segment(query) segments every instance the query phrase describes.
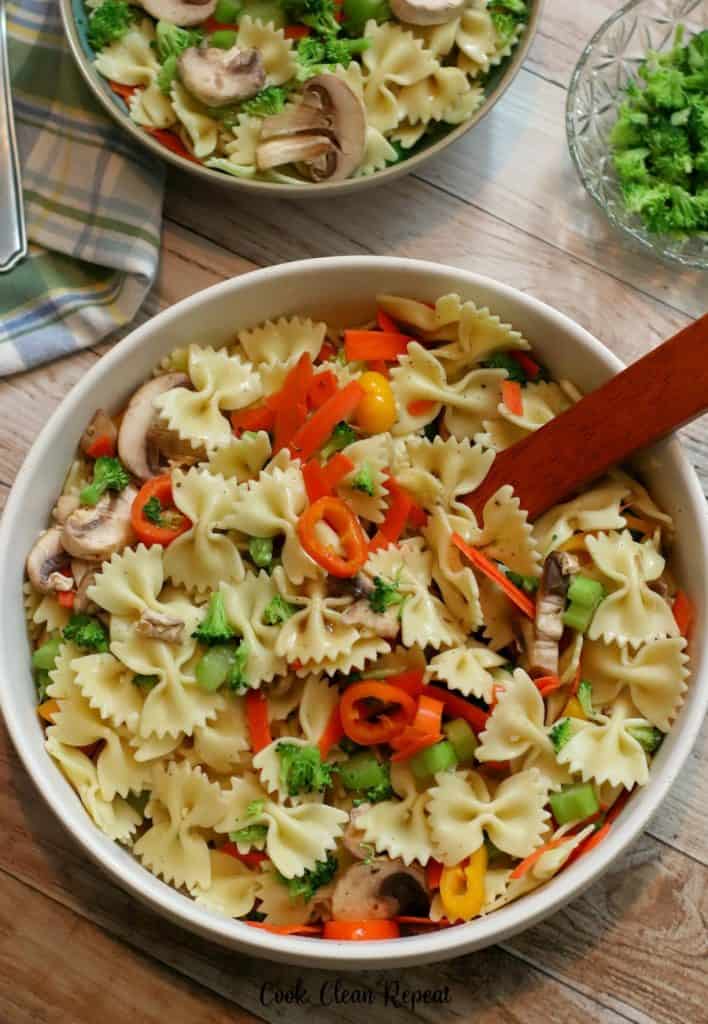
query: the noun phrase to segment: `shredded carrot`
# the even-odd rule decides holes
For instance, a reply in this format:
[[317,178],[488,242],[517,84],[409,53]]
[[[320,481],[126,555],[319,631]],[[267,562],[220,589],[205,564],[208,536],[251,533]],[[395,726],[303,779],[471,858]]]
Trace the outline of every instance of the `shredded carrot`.
[[606,823],[610,824],[614,822],[626,805],[632,792],[626,789],[610,807],[605,816]]
[[477,549],[467,544],[459,534],[453,532],[451,539],[453,543],[473,564],[477,568],[500,587],[511,601],[530,619],[535,619],[535,604],[530,597],[512,583],[502,571],[490,559]]
[[543,699],[551,693],[559,689],[564,685],[558,676],[550,675],[533,679]]
[[523,403],[521,387],[517,381],[505,380],[502,384],[502,398],[505,405],[513,415],[519,416],[523,416]]
[[406,353],[410,338],[404,334],[379,331],[355,330],[346,330],[344,334],[345,352],[348,361],[387,360],[395,360],[401,355]]
[[123,99],[124,99],[127,104],[134,94],[141,88],[137,86],[130,86],[119,83],[112,80],[108,80],[108,84],[111,90],[117,95]]
[[693,605],[687,595],[683,590],[679,590],[675,597],[672,608],[673,614],[680,633],[684,637],[688,637],[694,618],[694,610]]
[[564,835],[558,839],[550,841],[539,847],[517,865],[511,873],[510,878],[514,880],[523,877],[538,860],[546,853],[569,841],[568,837]]
[[438,405],[439,403],[431,400],[423,399],[411,401],[407,407],[408,413],[412,416],[421,416],[425,415]]
[[568,866],[585,854],[589,852],[602,842],[606,837],[610,830],[611,826],[611,822],[606,822],[602,827],[589,836],[573,850],[568,858],[564,867]]

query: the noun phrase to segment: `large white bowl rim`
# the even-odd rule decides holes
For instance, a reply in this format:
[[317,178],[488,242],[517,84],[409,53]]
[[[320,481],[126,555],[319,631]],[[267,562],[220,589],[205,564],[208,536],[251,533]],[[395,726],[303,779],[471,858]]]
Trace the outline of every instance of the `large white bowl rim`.
[[182,301],[135,330],[92,367],[57,408],[35,442],[14,483],[0,527],[0,573],[6,596],[0,624],[0,702],[10,734],[25,766],[48,804],[82,847],[122,887],[174,921],[211,940],[240,951],[294,964],[332,968],[399,967],[463,954],[503,940],[551,914],[589,886],[642,831],[686,761],[708,707],[704,634],[708,537],[701,489],[676,440],[665,441],[642,457],[641,468],[659,502],[673,514],[677,527],[675,567],[696,604],[696,630],[691,642],[692,678],[685,705],[653,764],[650,782],[632,798],[603,843],[545,886],[494,913],[463,926],[386,942],[350,943],[271,934],[214,914],[150,874],[131,854],[99,832],[67,782],[45,752],[35,709],[22,604],[23,559],[38,531],[43,528],[84,425],[98,404],[116,408],[147,375],[158,359],[179,344],[229,339],[240,328],[268,318],[302,311],[363,319],[373,310],[376,291],[398,292],[430,301],[452,290],[491,308],[526,334],[556,375],[574,378],[588,390],[620,370],[623,364],[583,328],[549,306],[513,288],[476,274],[423,261],[381,257],[359,256],[299,261],[261,270],[216,285]]

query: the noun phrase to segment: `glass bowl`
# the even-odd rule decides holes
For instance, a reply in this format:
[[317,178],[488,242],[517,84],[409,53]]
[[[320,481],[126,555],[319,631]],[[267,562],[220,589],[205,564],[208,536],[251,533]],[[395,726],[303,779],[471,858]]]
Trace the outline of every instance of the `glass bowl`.
[[613,164],[609,140],[628,81],[635,76],[649,49],[664,51],[671,48],[677,26],[685,26],[684,42],[705,28],[705,0],[631,0],[602,25],[585,48],[572,76],[566,108],[566,129],[571,156],[586,190],[601,207],[613,225],[662,258],[689,267],[708,269],[708,233],[683,237],[648,232],[639,215],[626,211]]

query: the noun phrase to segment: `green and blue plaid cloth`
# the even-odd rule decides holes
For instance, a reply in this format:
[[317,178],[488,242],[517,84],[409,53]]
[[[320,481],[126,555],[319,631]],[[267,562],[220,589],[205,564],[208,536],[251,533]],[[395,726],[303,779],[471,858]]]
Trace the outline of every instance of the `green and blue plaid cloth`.
[[54,0],[21,0],[8,4],[9,58],[30,251],[28,258],[0,278],[0,376],[17,372],[98,342],[134,318],[154,280],[159,260],[164,168],[109,119],[85,85],[65,42],[58,5]]

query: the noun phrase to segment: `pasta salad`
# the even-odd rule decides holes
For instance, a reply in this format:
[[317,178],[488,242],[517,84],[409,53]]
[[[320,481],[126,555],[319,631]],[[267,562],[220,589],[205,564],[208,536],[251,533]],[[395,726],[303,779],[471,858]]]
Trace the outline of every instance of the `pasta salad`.
[[99,829],[128,848],[145,867],[207,908],[270,931],[349,939],[384,938],[471,921],[538,887],[603,839],[631,791],[648,782],[651,760],[685,698],[691,606],[666,564],[673,524],[638,480],[619,469],[531,524],[508,485],[489,499],[478,522],[465,500],[484,479],[497,453],[558,415],[580,396],[570,381],[553,381],[522,335],[485,308],[448,294],[432,305],[401,296],[379,295],[377,322],[342,330],[295,315],[245,329],[222,348],[193,343],[169,355],[115,416],[99,409],[86,429],[47,528],[28,555],[25,599],[45,745]]
[[243,0],[101,0],[87,0],[87,41],[94,53],[94,67],[125,102],[131,119],[173,151],[228,175],[285,183],[322,182],[369,175],[399,161],[468,119],[482,105],[493,71],[510,55],[526,27],[527,11],[525,0]]

